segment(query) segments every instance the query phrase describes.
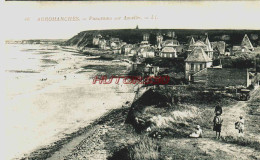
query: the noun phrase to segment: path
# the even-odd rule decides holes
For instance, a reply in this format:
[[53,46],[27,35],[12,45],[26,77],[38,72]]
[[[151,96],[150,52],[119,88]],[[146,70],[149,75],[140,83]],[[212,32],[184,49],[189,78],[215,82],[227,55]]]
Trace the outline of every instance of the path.
[[[240,146],[235,144],[231,144],[227,143],[217,140],[214,138],[215,134],[213,131],[205,131],[206,135],[204,134],[206,138],[196,139],[174,139],[172,143],[174,143],[179,147],[190,145],[194,145],[193,146],[198,148],[208,154],[212,155],[212,157],[218,157],[221,159],[260,159],[260,151],[258,151],[252,148],[248,147]],[[234,122],[238,121],[240,115],[242,115],[245,119],[245,129],[246,127],[246,122],[249,121],[248,110],[247,106],[248,102],[249,101],[240,101],[234,105],[223,107],[223,113],[222,117],[224,121],[223,122],[221,136],[231,136],[236,137],[238,136],[238,132],[235,128]],[[245,137],[251,139],[251,140],[255,140],[260,142],[260,134],[254,134],[248,130],[245,130]],[[251,93],[251,97],[259,96],[260,94],[260,88],[258,88]],[[223,157],[219,157],[220,156],[224,156]]]
[[[185,147],[190,146],[194,146],[194,150],[200,150],[213,157],[213,159],[240,159],[244,160],[251,159],[260,159],[260,152],[252,148],[223,142],[214,138],[215,134],[213,131],[206,131],[205,130],[206,134],[205,138],[193,139],[188,138],[174,139],[170,140],[169,144],[174,144],[175,147],[181,148],[185,149]],[[105,154],[102,149],[103,148],[102,143],[93,141],[92,142],[91,138],[94,134],[100,132],[89,132],[78,137],[74,139],[69,143],[63,147],[60,151],[56,152],[50,159],[95,159],[105,159]],[[234,136],[234,137],[238,136],[238,131],[235,129],[234,124],[238,119],[241,114],[245,117],[245,121],[249,120],[247,114],[247,103],[249,102],[244,101],[240,101],[234,105],[228,106],[223,108],[223,113],[222,117],[224,121],[222,129],[222,136]],[[93,148],[101,147],[100,152],[102,151],[102,153],[96,153],[93,155],[99,155],[102,157],[89,157],[94,154],[89,153],[86,156],[86,153],[82,154],[80,151],[76,151],[78,147],[84,147],[83,151],[86,150],[92,151],[91,147],[87,149],[86,147],[90,146],[86,144],[93,144]],[[246,131],[245,136],[246,137],[250,136],[256,140],[259,139],[260,135],[256,135]],[[253,92],[252,97],[260,94],[260,89],[258,89]],[[95,126],[97,127],[94,131],[100,130],[100,126]]]

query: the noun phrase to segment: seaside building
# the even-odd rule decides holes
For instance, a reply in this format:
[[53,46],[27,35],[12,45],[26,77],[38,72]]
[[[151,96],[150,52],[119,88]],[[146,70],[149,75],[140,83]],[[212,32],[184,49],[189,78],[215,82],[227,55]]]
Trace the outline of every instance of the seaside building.
[[241,46],[233,46],[232,51],[232,55],[236,55],[244,53],[250,53],[255,50],[254,49],[254,48],[248,36],[247,35],[246,33],[245,36],[244,36],[240,45]]
[[143,41],[139,44],[141,45],[139,46],[144,48],[145,47],[149,47],[150,46],[149,41]]
[[147,33],[146,33],[144,34],[143,35],[143,41],[149,41],[150,37],[151,36]]
[[138,51],[138,55],[144,58],[151,58],[155,57],[155,49],[152,47],[139,47]]
[[121,50],[122,48],[122,54],[129,55],[132,48],[134,48],[134,45],[130,44],[125,44],[127,45],[122,46]]
[[131,49],[129,54],[127,55],[129,56],[133,56],[138,54],[139,47],[136,46]]
[[161,46],[163,41],[163,36],[159,34],[159,35],[156,36],[156,38],[157,46]]
[[178,47],[180,45],[179,41],[173,39],[171,40],[166,40],[162,42],[162,46],[163,48],[166,47],[173,47],[175,50],[177,46]]
[[177,54],[176,50],[172,47],[167,47],[169,46],[165,47],[164,47],[161,52],[160,55],[160,57],[165,58],[177,58]]
[[204,69],[212,66],[212,59],[208,57],[208,56],[203,49],[204,48],[198,47],[197,47],[193,49],[193,50],[188,56],[185,61],[185,78],[189,80],[192,80],[192,75]]
[[98,34],[93,37],[93,42],[91,43],[95,46],[98,46],[99,44],[99,40],[102,38],[101,34]]
[[194,43],[194,40],[192,36],[191,42],[190,40],[189,46],[187,51],[190,52],[192,52],[194,49],[195,48],[199,47],[202,48],[209,58],[212,59],[213,57],[213,50],[211,46],[211,44],[207,36],[205,41],[206,42],[204,42],[200,40],[199,40]]
[[100,49],[106,50],[107,48],[107,41],[103,38],[99,40],[99,44],[98,45]]

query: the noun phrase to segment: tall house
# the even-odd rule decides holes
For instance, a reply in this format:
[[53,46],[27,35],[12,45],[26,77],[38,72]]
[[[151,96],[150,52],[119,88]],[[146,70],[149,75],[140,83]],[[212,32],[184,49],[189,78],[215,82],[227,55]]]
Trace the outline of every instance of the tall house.
[[98,46],[99,45],[99,41],[102,37],[101,34],[98,34],[93,37],[93,42],[92,42],[94,46]]
[[192,36],[191,39],[189,43],[189,45],[193,45],[195,42],[194,38]]
[[143,41],[149,41],[150,35],[148,33],[144,33],[146,34],[143,34]]
[[208,56],[208,57],[212,59],[213,57],[213,49],[209,40],[208,35],[205,41],[206,46],[207,44],[207,50],[205,51]]
[[211,46],[211,44],[208,38],[208,36],[205,41],[205,42],[199,40],[195,42],[193,38],[191,39],[188,49],[189,52],[192,52],[194,49],[195,48],[199,47],[202,48],[209,58],[212,59],[213,57],[213,50]]
[[163,36],[161,35],[157,35],[156,38],[157,45],[161,45],[163,40]]
[[194,74],[202,70],[211,66],[212,66],[212,59],[208,57],[208,56],[205,52],[203,48],[199,47],[197,47],[193,49],[193,50],[188,56],[185,61],[185,78],[189,80],[191,80],[193,74]]
[[167,31],[167,36],[173,38],[175,38],[175,32],[173,31],[169,31],[168,33]]
[[250,52],[254,50],[254,48],[248,36],[247,35],[246,33],[245,36],[244,36],[240,45],[241,46],[233,46],[232,49],[232,55],[236,55],[246,53],[252,53]]
[[241,43],[241,46],[242,48],[245,47],[251,51],[255,50],[254,49],[254,48],[248,36],[247,35],[246,33]]

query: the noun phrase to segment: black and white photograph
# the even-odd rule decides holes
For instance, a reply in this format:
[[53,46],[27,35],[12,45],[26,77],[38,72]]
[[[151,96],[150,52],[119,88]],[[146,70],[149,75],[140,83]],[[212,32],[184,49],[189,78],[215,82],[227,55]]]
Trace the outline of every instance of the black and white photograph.
[[260,159],[260,25],[258,18],[260,11],[260,2],[256,1],[245,2],[241,1],[224,2],[202,1],[176,1],[172,2],[29,2],[2,2],[1,10],[3,26],[0,31],[3,44],[1,51],[1,124],[3,128],[1,138],[1,159],[6,160],[195,160],[255,160]]

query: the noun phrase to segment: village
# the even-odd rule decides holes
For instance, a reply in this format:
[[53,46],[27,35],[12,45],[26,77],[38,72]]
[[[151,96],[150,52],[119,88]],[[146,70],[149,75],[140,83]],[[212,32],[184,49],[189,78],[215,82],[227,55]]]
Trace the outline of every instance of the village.
[[[170,85],[196,84],[205,86],[208,88],[215,88],[221,89],[226,88],[233,88],[235,93],[239,92],[243,89],[258,86],[260,77],[257,62],[259,61],[260,47],[258,44],[252,45],[249,37],[246,33],[241,40],[239,45],[226,44],[224,40],[211,42],[208,33],[201,35],[188,36],[188,39],[186,43],[180,43],[177,36],[174,31],[170,31],[166,34],[157,33],[156,37],[155,44],[151,44],[151,37],[149,33],[144,33],[140,42],[141,43],[129,44],[118,38],[111,37],[108,39],[100,34],[93,35],[92,45],[105,53],[109,54],[108,51],[113,55],[122,55],[130,60],[132,68],[130,75],[147,76],[167,75],[171,77]],[[253,37],[258,35],[251,34],[252,39]],[[228,37],[225,34],[224,39]],[[82,50],[84,53],[84,46]]]

